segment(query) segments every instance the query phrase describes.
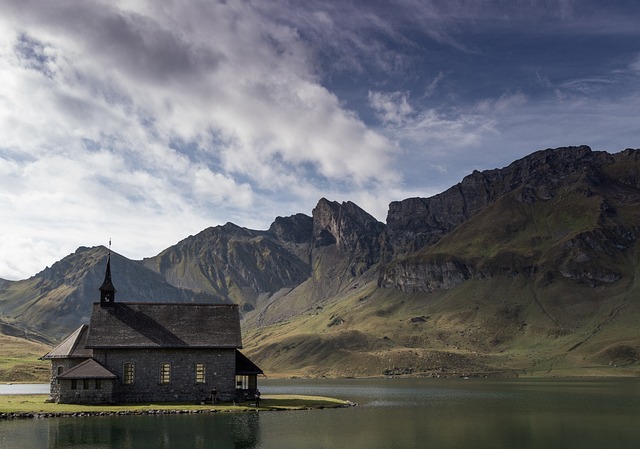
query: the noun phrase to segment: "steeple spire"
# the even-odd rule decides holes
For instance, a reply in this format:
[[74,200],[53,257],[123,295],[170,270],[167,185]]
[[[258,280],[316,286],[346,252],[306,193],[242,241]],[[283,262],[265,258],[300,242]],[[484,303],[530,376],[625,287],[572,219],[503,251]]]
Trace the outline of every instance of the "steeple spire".
[[[113,305],[115,297],[116,290],[112,283],[110,261],[111,254],[110,253],[110,246],[109,251],[105,275],[105,278],[102,285],[99,290],[100,290],[100,304],[102,307],[106,306]],[[111,240],[109,243],[111,244]]]

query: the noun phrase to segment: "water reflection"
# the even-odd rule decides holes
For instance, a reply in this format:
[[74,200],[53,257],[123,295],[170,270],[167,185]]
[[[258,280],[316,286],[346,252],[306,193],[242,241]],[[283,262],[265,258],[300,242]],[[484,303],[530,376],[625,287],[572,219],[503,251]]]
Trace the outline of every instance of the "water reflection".
[[108,448],[141,449],[188,448],[201,449],[214,447],[224,449],[246,449],[256,447],[259,430],[259,415],[255,413],[244,413],[240,414],[215,414],[138,416],[47,419],[49,449],[81,448],[104,449]]

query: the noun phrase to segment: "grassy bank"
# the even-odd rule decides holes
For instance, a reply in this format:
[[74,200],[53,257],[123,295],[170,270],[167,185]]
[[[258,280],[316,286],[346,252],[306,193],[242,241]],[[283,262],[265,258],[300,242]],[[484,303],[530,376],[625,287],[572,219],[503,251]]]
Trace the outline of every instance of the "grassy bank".
[[28,382],[32,383],[37,382],[48,383],[50,378],[50,362],[39,360],[39,358],[48,352],[51,348],[43,344],[26,340],[19,338],[0,334],[0,382]]
[[201,413],[287,410],[297,410],[327,408],[336,408],[351,405],[348,401],[325,397],[293,395],[263,395],[258,408],[255,403],[247,402],[238,404],[226,403],[214,405],[208,404],[178,403],[159,403],[104,405],[58,404],[45,402],[49,395],[0,395],[0,414],[12,415],[29,414],[44,416],[72,416],[110,414],[150,414],[173,413]]

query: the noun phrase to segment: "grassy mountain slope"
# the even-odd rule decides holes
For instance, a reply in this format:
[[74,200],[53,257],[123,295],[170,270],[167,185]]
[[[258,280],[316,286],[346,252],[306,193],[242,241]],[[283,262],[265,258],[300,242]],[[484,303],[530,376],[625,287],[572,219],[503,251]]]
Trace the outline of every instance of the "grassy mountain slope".
[[[473,174],[473,187],[455,188],[450,196],[463,217],[468,203],[487,203],[453,226],[435,218],[422,219],[417,211],[408,211],[409,220],[399,232],[406,232],[408,222],[429,224],[422,229],[436,228],[437,237],[420,237],[426,243],[416,250],[398,254],[374,270],[379,276],[379,283],[350,279],[352,287],[313,307],[306,290],[296,289],[256,317],[248,316],[245,325],[250,343],[249,353],[271,370],[310,375],[378,375],[389,373],[440,375],[455,373],[547,374],[578,373],[597,374],[640,373],[640,333],[637,329],[640,310],[637,276],[640,264],[637,239],[640,220],[640,198],[637,154],[629,151],[614,158],[580,148],[577,156],[566,148],[557,154],[548,151],[514,165],[511,170]],[[426,215],[447,208],[440,198],[435,205],[420,206]],[[469,193],[478,187],[482,201],[467,201]],[[413,248],[409,238],[398,237],[404,248]],[[568,167],[558,170],[559,160]]]
[[[0,321],[34,335],[33,339],[56,341],[62,339],[81,324],[88,323],[93,302],[99,301],[99,288],[104,278],[108,250],[104,247],[86,248],[82,247],[72,254],[32,277],[26,280],[13,282],[5,281],[0,287]],[[162,276],[146,268],[138,262],[129,260],[112,252],[112,272],[117,293],[116,300],[158,302],[220,302],[221,300],[210,295],[177,288],[168,284]]]
[[377,287],[374,280],[360,284],[320,306],[309,308],[305,312],[259,328],[245,322],[245,348],[248,354],[268,372],[287,375],[328,376],[374,376],[396,374],[439,376],[466,375],[640,375],[638,364],[640,341],[637,325],[640,319],[640,292],[637,284],[591,287],[566,280],[542,286],[527,276],[503,274],[489,279],[472,279],[454,288],[427,293],[405,293]]
[[[189,237],[156,256],[136,263],[119,257],[112,265],[114,282],[121,300],[215,301],[234,301],[242,306],[245,351],[269,374],[325,376],[427,375],[640,375],[640,242],[640,150],[628,150],[615,154],[593,152],[585,146],[539,151],[504,168],[472,173],[450,189],[430,198],[412,198],[390,204],[386,226],[351,202],[339,203],[321,199],[311,216],[278,217],[268,231],[254,231],[230,224],[211,228]],[[82,249],[27,281],[0,283],[0,319],[17,334],[26,331],[54,340],[86,318],[103,277],[105,248]]]
[[308,261],[303,258],[305,244],[298,244],[290,239],[282,241],[285,236],[264,231],[255,231],[229,224],[207,229],[196,235],[188,238],[165,250],[156,256],[142,261],[144,265],[160,274],[174,286],[209,293],[241,305],[242,310],[247,311],[252,310],[260,299],[294,287],[308,277],[309,271]]
[[18,337],[7,335],[0,333],[0,382],[48,382],[50,379],[50,364],[46,361],[39,360],[39,358],[48,352],[51,348],[50,346]]

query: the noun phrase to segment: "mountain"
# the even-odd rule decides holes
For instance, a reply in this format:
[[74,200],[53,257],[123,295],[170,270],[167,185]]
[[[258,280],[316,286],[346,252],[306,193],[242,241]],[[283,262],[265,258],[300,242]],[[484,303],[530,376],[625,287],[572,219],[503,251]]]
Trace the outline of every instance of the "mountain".
[[[322,198],[309,216],[302,214],[277,218],[267,231],[256,231],[230,224],[208,228],[143,261],[115,260],[112,265],[119,299],[133,298],[232,301],[242,306],[245,350],[266,372],[295,375],[332,376],[409,375],[508,375],[545,374],[640,375],[640,283],[636,282],[640,273],[640,150],[629,149],[613,155],[583,146],[541,150],[500,169],[473,172],[458,184],[431,198],[411,198],[391,203],[385,225],[352,202],[337,203]],[[3,320],[57,339],[88,315],[82,304],[102,282],[105,248],[83,249],[26,281],[0,283],[0,304]],[[121,294],[120,288],[131,288],[128,295]]]
[[391,204],[384,237],[388,250],[390,262],[381,274],[381,285],[407,291],[426,291],[459,284],[470,278],[486,278],[505,270],[513,273],[533,270],[538,278],[568,277],[593,286],[613,283],[628,275],[625,254],[635,244],[639,231],[638,187],[640,182],[638,174],[639,158],[638,151],[630,150],[614,155],[602,152],[593,152],[586,146],[537,152],[502,169],[472,173],[457,185],[439,195],[427,199],[415,198]]
[[[59,341],[81,324],[89,322],[92,304],[100,299],[98,289],[104,279],[108,250],[104,247],[87,248],[82,246],[74,253],[66,257],[27,280],[19,281],[3,281],[0,285],[0,309],[2,313],[0,322],[5,324],[3,333],[16,336],[26,335],[29,339],[44,342],[52,342]],[[117,291],[116,300],[123,300],[149,302],[222,302],[223,299],[206,294],[178,288],[169,284],[163,277],[145,267],[140,262],[132,261],[116,253],[111,253],[113,278]]]
[[278,218],[268,231],[255,231],[239,227],[230,223],[223,226],[207,229],[194,236],[188,238],[165,250],[156,256],[142,261],[143,265],[157,272],[175,286],[209,293],[241,305],[241,309],[246,312],[252,310],[260,299],[281,292],[287,292],[302,282],[309,276],[310,270],[308,251],[311,227],[311,218],[300,214],[289,218]]

